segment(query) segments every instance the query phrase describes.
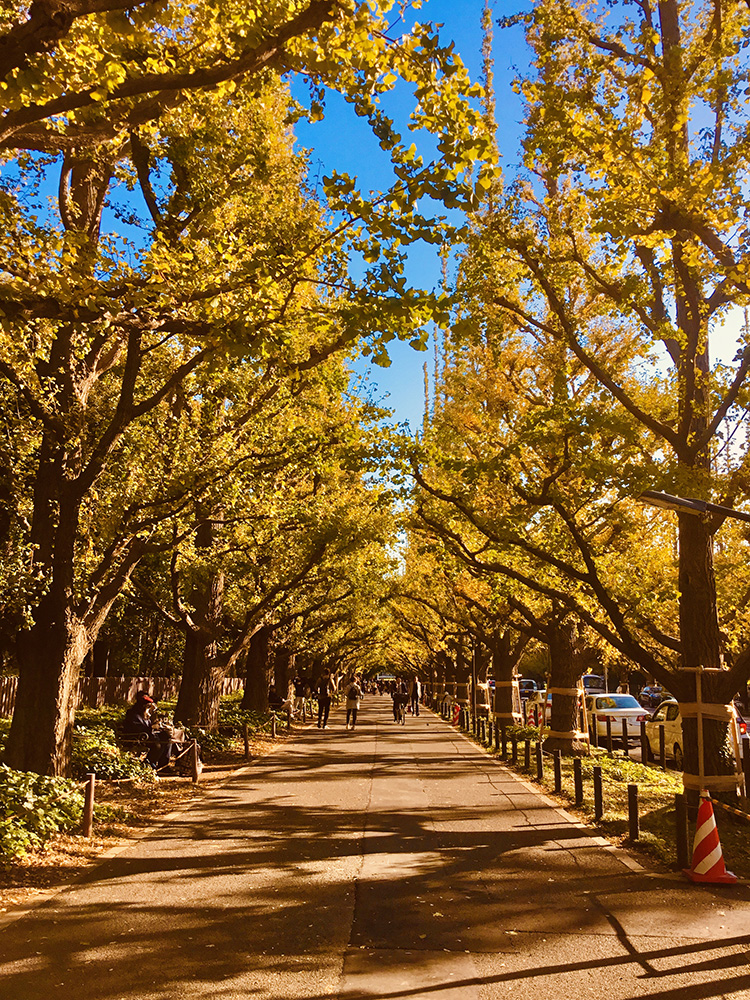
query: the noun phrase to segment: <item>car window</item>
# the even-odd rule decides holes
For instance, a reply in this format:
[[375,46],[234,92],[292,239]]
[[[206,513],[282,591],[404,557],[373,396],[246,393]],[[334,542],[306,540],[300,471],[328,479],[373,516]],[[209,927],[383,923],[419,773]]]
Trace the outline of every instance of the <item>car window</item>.
[[672,721],[677,719],[679,715],[679,705],[672,704],[667,706],[667,713],[666,715],[667,721]]
[[604,697],[600,697],[596,698],[596,706],[597,710],[610,710],[636,708],[640,709],[641,707],[635,698],[631,695],[623,695],[614,694]]
[[652,717],[652,721],[656,722],[660,721],[664,721],[666,713],[666,707],[659,707]]

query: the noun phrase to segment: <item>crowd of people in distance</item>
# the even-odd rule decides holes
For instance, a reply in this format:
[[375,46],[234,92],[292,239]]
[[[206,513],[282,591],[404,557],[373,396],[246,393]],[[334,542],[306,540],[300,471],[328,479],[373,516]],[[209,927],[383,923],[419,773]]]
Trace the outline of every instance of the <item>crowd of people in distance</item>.
[[317,702],[317,728],[328,729],[331,706],[343,697],[345,701],[347,730],[355,729],[362,701],[366,694],[392,697],[394,721],[404,725],[407,714],[418,716],[420,705],[423,701],[423,690],[421,682],[416,675],[407,681],[403,679],[367,679],[353,673],[343,679],[326,668],[316,682],[297,673],[290,683],[285,698],[273,684],[269,689],[268,696],[269,707],[274,711],[287,714],[290,719],[305,720],[309,708],[311,721],[313,717],[312,704],[314,698]]

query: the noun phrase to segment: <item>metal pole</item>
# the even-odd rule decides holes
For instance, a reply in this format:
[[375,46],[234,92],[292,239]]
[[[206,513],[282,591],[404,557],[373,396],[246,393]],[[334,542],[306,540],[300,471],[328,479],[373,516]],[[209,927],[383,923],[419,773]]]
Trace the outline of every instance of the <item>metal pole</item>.
[[82,822],[82,833],[84,837],[91,838],[93,834],[94,804],[95,800],[95,788],[96,776],[93,772],[88,774],[85,789],[84,808]]
[[580,757],[575,757],[573,760],[575,799],[575,803],[578,807],[583,804],[584,795],[583,790],[582,762]]
[[556,793],[560,793],[562,790],[561,756],[560,750],[555,750],[553,755],[554,773],[554,789]]
[[530,768],[530,740],[526,739],[524,742],[524,769],[528,771]]
[[648,763],[650,755],[649,752],[649,747],[648,738],[646,734],[646,727],[645,720],[641,720],[640,725],[641,760],[643,764]]
[[518,747],[517,743],[517,739],[514,734],[511,738],[511,765],[517,765],[517,751]]
[[602,777],[602,766],[596,765],[593,769],[594,799],[594,807],[595,821],[600,822],[603,816],[603,800]]
[[250,759],[250,750],[249,727],[247,721],[243,725],[243,733],[244,751],[245,759],[248,760]]
[[676,840],[676,846],[677,866],[681,869],[687,868],[690,864],[689,849],[688,816],[687,799],[685,793],[675,793],[675,802]]
[[537,779],[541,784],[544,778],[544,774],[543,751],[541,742],[537,742],[536,747],[536,757]]
[[[499,750],[500,733],[500,729],[499,725],[495,721],[494,726],[494,745],[495,751]],[[750,787],[750,785],[747,786]]]
[[629,831],[629,838],[631,842],[637,841],[639,837],[639,822],[638,799],[638,785],[635,783],[628,783],[628,809]]
[[593,746],[598,749],[599,746],[598,718],[598,716],[593,711],[591,714],[593,722]]
[[502,742],[501,755],[503,760],[507,760],[507,729],[505,724],[501,724],[501,738]]
[[272,713],[271,728],[271,738],[275,739],[277,735],[277,720],[275,712]]
[[624,718],[621,720],[622,724],[622,737],[624,754],[627,758],[630,756],[629,751],[629,747],[628,724],[627,719]]
[[662,770],[666,770],[666,751],[665,728],[663,723],[659,723],[659,742],[660,764]]
[[613,745],[612,732],[611,717],[607,715],[606,720],[606,733],[607,749],[610,756],[613,752]]
[[194,783],[197,783],[200,775],[200,763],[198,751],[198,744],[196,740],[193,740],[191,750],[191,765],[192,779]]

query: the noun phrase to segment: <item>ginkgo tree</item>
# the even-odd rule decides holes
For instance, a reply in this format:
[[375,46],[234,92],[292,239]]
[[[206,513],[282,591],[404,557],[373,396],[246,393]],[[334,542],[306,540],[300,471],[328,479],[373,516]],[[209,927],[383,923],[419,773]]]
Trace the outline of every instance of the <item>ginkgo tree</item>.
[[[417,202],[470,206],[480,174],[465,171],[488,147],[464,66],[428,25],[392,38],[386,17],[389,6],[343,0],[289,0],[248,5],[236,3],[42,2],[6,5],[0,15],[0,149],[7,163],[0,198],[3,234],[0,240],[0,375],[11,444],[6,472],[12,515],[7,534],[25,574],[24,600],[8,599],[16,620],[9,630],[19,665],[19,689],[5,759],[15,767],[62,774],[67,769],[75,684],[81,662],[141,558],[167,545],[157,479],[143,472],[149,454],[136,455],[136,440],[156,410],[179,404],[183,384],[200,371],[249,361],[296,376],[366,335],[381,362],[387,340],[403,336],[421,343],[423,324],[445,309],[436,296],[405,285],[403,247],[416,239],[443,239],[440,222],[418,214]],[[304,161],[294,153],[291,127],[301,108],[289,99],[284,80],[295,73],[306,76],[312,91],[311,115],[317,115],[325,88],[335,88],[369,121],[393,167],[393,185],[380,192],[361,192],[353,179],[333,172],[325,187],[326,206],[317,205],[304,189]],[[425,162],[385,116],[380,99],[403,79],[416,93],[412,125],[438,137],[439,157]],[[121,457],[126,460],[124,495],[136,496],[139,475],[148,494],[129,506],[129,531],[118,531],[98,490],[103,474]],[[352,254],[369,262],[355,281],[346,265]],[[162,484],[174,496],[174,467]]]
[[[662,651],[650,667],[686,705],[687,767],[696,783],[699,766],[695,733],[696,669],[714,668],[702,677],[704,703],[724,706],[746,681],[750,647],[741,627],[732,629],[733,646],[721,635],[720,622],[738,621],[737,594],[725,585],[726,604],[718,615],[714,535],[737,543],[737,532],[716,516],[638,512],[623,501],[629,490],[632,502],[646,488],[743,507],[748,500],[746,419],[750,354],[743,331],[735,358],[712,360],[712,338],[729,310],[747,304],[747,107],[745,96],[750,12],[746,5],[673,0],[595,4],[538,0],[528,12],[501,23],[523,24],[531,56],[530,70],[517,84],[525,103],[524,164],[478,220],[470,264],[475,300],[505,316],[505,338],[518,334],[529,344],[558,345],[560,379],[572,371],[588,373],[590,412],[600,411],[587,445],[611,470],[600,474],[580,446],[567,473],[563,442],[567,425],[580,433],[587,411],[572,400],[558,430],[545,507],[531,522],[536,529],[554,510],[559,540],[573,546],[562,570],[577,601],[583,580],[598,581],[597,605],[620,619],[619,636],[640,618],[644,629],[635,645]],[[678,521],[677,564],[650,562],[663,584],[645,593],[637,572],[626,573],[628,557],[640,568],[649,558],[634,537],[654,539],[670,534],[659,517]],[[716,789],[730,786],[723,706],[707,712],[703,773],[715,776]],[[630,423],[640,457],[623,458],[623,473],[618,478],[606,424],[610,417]],[[599,544],[589,551],[597,518],[615,550],[607,557]],[[603,515],[615,498],[632,529],[615,538],[621,517]],[[581,493],[578,505],[561,502],[565,484]],[[468,337],[477,318],[468,313],[457,327]]]

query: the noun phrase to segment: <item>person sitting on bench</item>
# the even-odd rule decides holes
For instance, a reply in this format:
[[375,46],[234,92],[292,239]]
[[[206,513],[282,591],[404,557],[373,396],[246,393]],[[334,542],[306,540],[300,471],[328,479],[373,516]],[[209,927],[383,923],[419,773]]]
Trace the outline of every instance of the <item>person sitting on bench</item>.
[[[149,747],[146,759],[156,771],[169,765],[173,749],[170,731],[165,729],[154,730],[150,717],[155,708],[155,702],[146,692],[140,691],[136,696],[135,704],[128,709],[125,716],[124,731],[125,737],[132,737],[141,738],[144,744]],[[178,749],[175,744],[174,753]]]

